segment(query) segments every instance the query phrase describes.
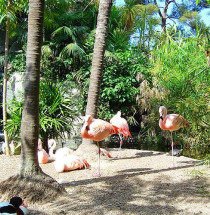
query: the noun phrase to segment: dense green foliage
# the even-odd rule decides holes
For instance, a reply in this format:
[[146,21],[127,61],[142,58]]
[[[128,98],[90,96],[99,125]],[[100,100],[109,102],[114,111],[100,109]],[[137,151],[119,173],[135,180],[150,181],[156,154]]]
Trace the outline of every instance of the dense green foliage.
[[[40,137],[43,141],[48,138],[52,138],[59,137],[64,138],[64,135],[70,134],[72,127],[72,123],[75,117],[79,115],[80,110],[79,99],[78,95],[72,93],[72,88],[50,82],[43,80],[40,85],[40,100],[39,104],[40,112],[39,110],[40,122]],[[14,98],[9,104],[9,108],[8,113],[9,117],[6,128],[10,137],[10,138],[14,139],[19,138],[20,134],[20,123],[22,116],[23,100],[17,100]]]
[[[111,11],[103,75],[101,85],[98,118],[109,120],[120,109],[134,131],[139,133],[139,143],[151,149],[160,149],[159,144],[164,147],[171,142],[168,132],[162,132],[158,125],[159,116],[158,109],[160,105],[166,106],[169,113],[178,113],[184,116],[190,124],[190,129],[181,129],[176,132],[175,143],[183,149],[189,149],[184,153],[191,153],[191,156],[202,156],[210,152],[209,129],[209,67],[206,54],[210,47],[209,27],[200,20],[197,12],[192,13],[182,4],[179,9],[183,11],[180,16],[180,20],[185,27],[175,26],[167,28],[165,33],[160,32],[161,19],[157,15],[158,8],[155,4],[139,5],[134,1],[126,1],[126,5],[122,7],[113,6]],[[98,1],[94,1],[88,6],[89,1],[78,2],[74,1],[56,1],[46,0],[41,67],[41,79],[46,81],[41,83],[40,100],[40,133],[42,138],[62,136],[62,132],[71,132],[71,122],[79,113],[84,114],[85,110],[88,90],[98,8]],[[13,16],[19,19],[13,19],[10,38],[11,42],[9,74],[25,71],[26,18],[27,12],[27,6],[20,1],[18,8],[15,3]],[[18,136],[21,116],[21,102],[14,102],[10,103],[8,114],[10,118],[8,122],[8,130],[11,137]],[[0,31],[4,31],[5,22],[1,23]],[[135,36],[135,44],[131,43],[130,38]],[[75,90],[80,94],[75,96],[71,93]],[[15,52],[21,50],[21,53]]]

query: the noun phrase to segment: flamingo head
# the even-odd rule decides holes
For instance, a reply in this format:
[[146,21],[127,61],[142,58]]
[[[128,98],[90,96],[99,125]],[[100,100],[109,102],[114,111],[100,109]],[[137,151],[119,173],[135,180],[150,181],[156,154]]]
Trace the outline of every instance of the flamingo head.
[[121,117],[121,111],[118,111],[116,115],[120,117]]
[[56,143],[54,139],[49,139],[48,142],[48,147],[49,149],[53,147],[52,146],[56,145]]
[[89,124],[93,121],[93,117],[90,115],[86,115],[84,118],[84,122],[88,124],[86,125],[91,125]]
[[163,119],[167,114],[167,110],[165,106],[160,106],[159,109],[160,118]]
[[89,130],[89,127],[92,121],[93,121],[93,117],[90,115],[86,115],[84,118],[83,130],[84,129]]

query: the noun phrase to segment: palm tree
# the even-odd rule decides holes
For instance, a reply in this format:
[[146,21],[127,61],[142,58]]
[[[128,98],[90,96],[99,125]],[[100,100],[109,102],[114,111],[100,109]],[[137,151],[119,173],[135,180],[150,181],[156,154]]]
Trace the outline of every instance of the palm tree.
[[[44,4],[44,0],[29,0],[28,33],[27,45],[26,68],[25,90],[24,97],[24,101],[21,125],[21,139],[22,143],[21,156],[21,166],[20,173],[8,179],[2,183],[0,183],[0,195],[5,194],[9,196],[14,195],[18,195],[22,196],[26,195],[25,190],[27,190],[27,198],[30,202],[34,198],[39,201],[49,201],[49,198],[54,200],[56,198],[60,195],[65,195],[65,190],[56,181],[49,176],[43,173],[38,163],[37,154],[37,147],[39,132],[39,93],[40,71],[40,66],[41,46],[43,35],[43,24]],[[45,192],[51,194],[46,198]]]
[[[106,45],[106,39],[108,30],[109,18],[110,13],[112,4],[112,0],[101,0],[99,6],[99,12],[97,20],[97,26],[95,39],[93,56],[92,65],[88,95],[86,111],[86,115],[92,115],[95,119],[97,116],[98,108],[99,94],[102,75],[103,69],[104,56]],[[78,150],[78,153],[82,152],[84,157],[84,152],[87,151],[86,155],[90,154],[95,151],[95,146],[92,141],[87,140],[83,140],[83,142],[80,146]],[[88,147],[88,151],[86,150]]]
[[136,4],[136,0],[125,0],[125,5],[122,10],[122,22],[125,27],[124,27],[127,31],[131,32],[134,25],[136,17],[141,14],[141,10],[142,6],[140,4]]
[[25,89],[23,111],[22,115],[21,128],[22,153],[21,160],[21,175],[33,174],[37,174],[41,172],[37,159],[37,147],[39,132],[39,93],[40,71],[40,63],[41,49],[43,30],[43,23],[44,1],[42,0],[30,0],[29,3],[28,29],[27,49],[26,62],[26,68]]

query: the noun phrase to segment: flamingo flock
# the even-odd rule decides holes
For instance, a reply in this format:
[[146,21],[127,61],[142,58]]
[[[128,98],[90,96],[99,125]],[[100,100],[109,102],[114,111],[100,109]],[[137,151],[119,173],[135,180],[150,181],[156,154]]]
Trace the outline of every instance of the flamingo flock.
[[[110,158],[112,157],[109,152],[102,148],[100,148],[99,142],[102,141],[108,137],[113,134],[118,134],[120,139],[120,145],[118,151],[117,157],[120,157],[120,153],[123,142],[125,140],[129,137],[131,137],[131,135],[127,121],[121,116],[121,112],[118,110],[117,114],[112,117],[109,122],[105,121],[101,119],[96,119],[89,115],[84,116],[84,123],[81,129],[81,137],[83,138],[92,140],[97,142],[98,150],[98,172],[93,176],[97,177],[101,177],[100,170],[100,155],[101,153],[105,155]],[[54,165],[56,172],[60,173],[66,171],[70,171],[78,169],[85,169],[90,167],[89,163],[85,159],[81,158],[74,154],[73,150],[66,147],[60,148],[56,150],[56,141],[53,139],[49,139],[48,142],[49,154],[44,150],[42,144],[42,142],[39,138],[38,142],[37,153],[37,159],[40,164],[45,164],[51,161],[54,161]],[[172,167],[175,167],[174,162],[174,145],[172,132],[184,127],[188,128],[190,126],[186,119],[182,116],[178,114],[167,114],[167,110],[165,106],[160,106],[159,109],[160,118],[159,121],[159,127],[163,130],[170,131],[171,135],[172,161],[173,164]],[[10,144],[11,151],[13,151],[14,146]],[[2,148],[4,153],[5,147],[3,144]]]

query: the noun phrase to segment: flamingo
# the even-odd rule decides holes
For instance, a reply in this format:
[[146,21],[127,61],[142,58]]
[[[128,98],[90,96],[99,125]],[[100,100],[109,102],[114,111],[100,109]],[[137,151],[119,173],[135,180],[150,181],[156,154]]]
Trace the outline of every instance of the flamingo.
[[56,172],[60,173],[66,171],[70,171],[78,169],[89,168],[89,163],[84,159],[82,159],[75,155],[71,154],[60,157],[57,157],[57,158],[54,163],[54,165]]
[[160,118],[159,121],[159,125],[161,129],[170,131],[171,132],[171,136],[172,144],[171,143],[172,151],[172,158],[173,164],[172,169],[174,166],[174,162],[173,149],[174,145],[172,132],[178,130],[183,127],[190,127],[189,123],[188,123],[184,117],[178,114],[168,114],[167,116],[167,111],[166,107],[162,106],[160,106],[159,109]]
[[118,150],[118,153],[116,157],[119,157],[120,155],[121,148],[123,143],[123,137],[124,135],[126,141],[129,135],[131,138],[131,132],[130,134],[129,127],[127,121],[123,118],[121,116],[121,111],[118,111],[116,115],[115,115],[111,118],[110,123],[115,126],[118,127],[118,133],[120,140],[120,146]]
[[118,133],[118,128],[110,123],[100,119],[95,119],[90,115],[86,115],[84,119],[84,123],[82,128],[81,131],[81,135],[83,138],[92,140],[97,141],[98,151],[99,151],[98,164],[98,173],[94,174],[95,177],[100,177],[100,150],[99,141],[101,141],[113,134]]
[[38,154],[37,152],[38,158],[38,162],[41,164],[46,164],[49,160],[49,156],[47,152],[43,149],[42,142],[39,138],[38,140],[38,149],[37,147],[38,150]]
[[56,153],[54,153],[56,146],[56,141],[53,139],[49,139],[48,142],[49,153],[50,157],[52,160],[56,160],[59,156],[60,157],[72,154],[73,152],[73,150],[72,150],[67,147],[59,148],[60,149],[56,150]]
[[59,148],[54,154],[54,151],[56,147],[56,142],[54,139],[50,139],[48,140],[49,154],[51,159],[54,160],[55,160],[54,165],[56,172],[60,173],[65,171],[69,171],[78,169],[89,168],[89,165],[87,161],[78,157],[78,156],[72,154],[73,152],[73,150],[72,150],[67,147]]

